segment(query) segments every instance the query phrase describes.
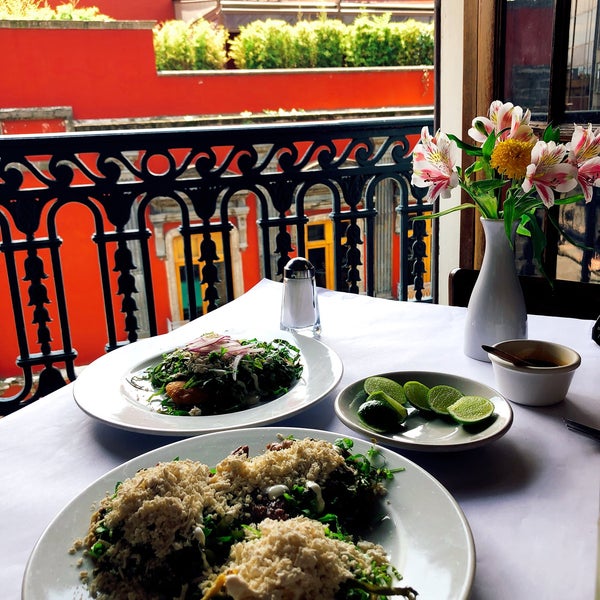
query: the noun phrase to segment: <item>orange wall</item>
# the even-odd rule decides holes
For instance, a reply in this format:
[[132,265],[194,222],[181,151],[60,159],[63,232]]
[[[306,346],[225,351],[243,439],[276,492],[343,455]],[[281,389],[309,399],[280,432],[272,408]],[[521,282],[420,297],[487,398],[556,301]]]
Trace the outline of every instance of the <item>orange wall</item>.
[[[78,0],[76,3],[77,8],[97,7],[101,13],[117,20],[152,20],[160,22],[174,18],[173,0]],[[68,0],[47,0],[48,5],[54,8],[59,5],[68,3]]]
[[0,83],[0,108],[23,108],[61,106],[72,107],[74,119],[101,119],[214,114],[238,114],[245,111],[261,113],[265,110],[330,110],[433,105],[433,74],[431,69],[381,69],[379,81],[374,85],[369,70],[342,69],[334,73],[315,70],[300,71],[291,77],[288,71],[241,71],[205,72],[189,74],[158,74],[156,70],[151,29],[23,29],[3,28],[0,32],[0,56],[11,56],[11,60],[5,62]]
[[[242,252],[244,283],[245,290],[248,290],[259,282],[262,276],[258,256],[258,250],[260,246],[259,231],[258,227],[254,226],[258,220],[256,197],[252,193],[246,198],[246,203],[249,209],[246,219],[247,225],[247,241],[248,245],[247,250]],[[249,260],[247,255],[251,253],[256,256],[256,260]]]
[[28,134],[51,133],[64,132],[67,126],[66,121],[62,119],[52,118],[47,119],[11,120],[0,121],[0,134],[4,135],[19,134]]

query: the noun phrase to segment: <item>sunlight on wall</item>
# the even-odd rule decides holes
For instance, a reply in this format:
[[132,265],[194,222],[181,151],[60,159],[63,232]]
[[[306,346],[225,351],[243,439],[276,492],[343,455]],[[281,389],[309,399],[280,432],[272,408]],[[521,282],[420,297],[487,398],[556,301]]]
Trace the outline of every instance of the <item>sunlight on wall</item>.
[[[464,13],[462,0],[444,0],[441,4],[441,35],[440,84],[440,108],[439,123],[443,131],[460,135],[462,128],[462,107],[463,85],[462,77],[463,65],[463,23]],[[440,228],[439,245],[439,304],[448,304],[447,278],[450,271],[459,265],[459,253],[460,221],[459,212],[443,217]],[[441,210],[454,206],[460,202],[460,190],[455,189],[450,200],[441,200],[440,205]]]

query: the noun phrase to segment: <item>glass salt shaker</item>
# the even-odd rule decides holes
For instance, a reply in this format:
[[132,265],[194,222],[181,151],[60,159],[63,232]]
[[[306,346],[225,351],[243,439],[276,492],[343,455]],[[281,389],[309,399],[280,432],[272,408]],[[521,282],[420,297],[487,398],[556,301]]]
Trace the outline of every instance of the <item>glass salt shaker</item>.
[[315,268],[309,261],[301,257],[297,257],[290,260],[284,268],[283,288],[280,323],[280,328],[284,330],[311,334],[318,337],[321,331],[320,317],[315,279]]

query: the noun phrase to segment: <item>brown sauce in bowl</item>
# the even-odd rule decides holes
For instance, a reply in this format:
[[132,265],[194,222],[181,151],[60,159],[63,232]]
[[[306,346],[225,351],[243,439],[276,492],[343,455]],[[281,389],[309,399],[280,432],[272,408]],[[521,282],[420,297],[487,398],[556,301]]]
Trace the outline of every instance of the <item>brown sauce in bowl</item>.
[[531,364],[531,366],[536,367],[548,368],[562,366],[562,364],[555,361],[545,359],[530,357],[521,357],[525,360]]

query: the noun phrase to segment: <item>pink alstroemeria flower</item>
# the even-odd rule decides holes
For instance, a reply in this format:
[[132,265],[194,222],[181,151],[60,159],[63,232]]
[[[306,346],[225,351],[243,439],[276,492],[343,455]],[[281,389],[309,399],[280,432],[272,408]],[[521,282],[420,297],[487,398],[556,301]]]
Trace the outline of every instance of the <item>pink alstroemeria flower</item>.
[[549,208],[554,205],[554,191],[561,193],[571,191],[577,184],[577,168],[564,160],[568,150],[564,145],[551,142],[538,141],[531,152],[532,162],[528,167],[525,178],[522,184],[523,191],[527,194],[534,186],[545,206]]
[[450,198],[450,190],[459,184],[456,166],[459,156],[458,148],[455,142],[450,140],[445,134],[438,130],[435,136],[430,135],[428,127],[423,127],[420,142],[413,149],[413,174],[410,182],[417,187],[429,187],[425,200],[432,203],[440,194],[444,198]]
[[535,135],[529,124],[531,116],[529,108],[524,112],[520,106],[515,106],[511,103],[503,103],[502,101],[496,100],[491,103],[489,111],[489,117],[476,117],[472,122],[472,126],[468,132],[469,136],[475,141],[483,144],[491,133],[499,134],[498,140],[514,139],[522,141],[530,141]]
[[569,153],[569,162],[578,168],[577,180],[583,192],[586,203],[591,201],[593,192],[592,187],[600,185],[600,130],[593,132],[591,123],[585,130],[582,126],[576,126],[572,135],[571,141],[567,146]]

